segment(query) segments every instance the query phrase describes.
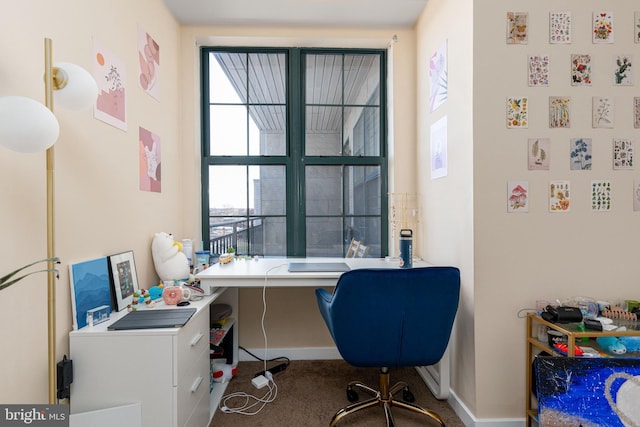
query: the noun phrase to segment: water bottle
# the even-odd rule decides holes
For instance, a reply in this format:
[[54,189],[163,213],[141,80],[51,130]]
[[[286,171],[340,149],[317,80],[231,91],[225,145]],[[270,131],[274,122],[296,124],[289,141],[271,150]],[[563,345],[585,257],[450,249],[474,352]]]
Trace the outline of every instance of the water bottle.
[[400,254],[400,268],[412,268],[412,260],[413,256],[412,243],[412,229],[401,229],[400,232],[399,248]]

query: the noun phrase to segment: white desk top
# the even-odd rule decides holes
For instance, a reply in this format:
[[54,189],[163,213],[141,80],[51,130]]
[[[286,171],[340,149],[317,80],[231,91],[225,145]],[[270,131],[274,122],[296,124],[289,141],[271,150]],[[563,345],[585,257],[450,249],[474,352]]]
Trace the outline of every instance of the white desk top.
[[[260,287],[264,285],[272,287],[284,287],[333,286],[342,273],[339,272],[288,272],[288,266],[289,262],[311,262],[315,263],[326,262],[345,262],[351,269],[366,268],[399,268],[399,261],[373,258],[285,258],[281,257],[275,258],[268,257],[249,260],[237,259],[227,264],[216,264],[196,275],[200,282],[215,286],[244,287]],[[414,266],[428,266],[422,261],[414,261]]]

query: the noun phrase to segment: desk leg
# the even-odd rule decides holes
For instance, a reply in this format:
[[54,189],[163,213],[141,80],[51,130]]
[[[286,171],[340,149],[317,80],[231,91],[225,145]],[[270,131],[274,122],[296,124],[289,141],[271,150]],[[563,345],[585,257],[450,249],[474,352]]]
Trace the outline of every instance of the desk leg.
[[450,356],[449,347],[447,347],[440,362],[435,365],[427,366],[422,366],[416,367],[416,370],[435,397],[440,400],[444,400],[448,399],[450,392]]

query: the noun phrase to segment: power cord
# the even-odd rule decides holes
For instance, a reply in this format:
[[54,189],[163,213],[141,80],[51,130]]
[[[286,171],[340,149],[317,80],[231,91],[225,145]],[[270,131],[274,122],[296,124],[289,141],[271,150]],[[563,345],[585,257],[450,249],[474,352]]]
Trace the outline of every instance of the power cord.
[[[266,293],[268,274],[274,269],[281,267],[283,265],[279,265],[269,269],[265,274],[265,280],[262,292],[263,310],[261,320],[261,326],[264,339],[265,351],[265,359],[258,358],[245,349],[242,349],[258,359],[263,361],[264,372],[256,374],[252,382],[256,387],[261,388],[266,385],[268,389],[264,396],[259,397],[243,392],[231,393],[222,397],[218,408],[225,413],[232,413],[244,415],[256,415],[269,403],[275,401],[278,389],[277,385],[273,379],[273,373],[286,369],[289,363],[289,359],[284,363],[271,369],[280,368],[276,371],[267,370],[267,360],[268,342],[265,325],[265,320],[267,308],[266,299]],[[232,399],[242,399],[238,405],[232,405]],[[266,380],[265,384],[261,383]]]
[[[278,388],[271,374],[267,371],[266,376],[269,382],[265,385],[269,388],[262,398],[243,392],[238,392],[229,394],[223,397],[220,402],[219,405],[220,410],[225,413],[232,413],[244,415],[256,415],[269,403],[270,403],[276,400]],[[236,406],[232,405],[232,399],[242,399]]]

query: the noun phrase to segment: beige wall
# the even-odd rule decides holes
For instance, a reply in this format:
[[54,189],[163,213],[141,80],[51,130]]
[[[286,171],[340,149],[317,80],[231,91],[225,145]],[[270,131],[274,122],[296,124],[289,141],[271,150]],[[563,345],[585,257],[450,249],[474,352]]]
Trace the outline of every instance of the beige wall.
[[[476,340],[474,320],[475,305],[473,267],[474,258],[473,245],[474,241],[473,230],[474,201],[473,182],[474,177],[473,112],[472,97],[474,68],[472,52],[473,7],[472,0],[430,0],[417,26],[417,90],[418,94],[417,117],[418,144],[417,149],[417,180],[421,203],[422,223],[418,240],[424,258],[433,264],[458,266],[461,270],[462,286],[460,304],[451,344],[451,388],[473,413],[475,408],[476,391],[474,380],[478,364],[473,350]],[[445,41],[447,45],[448,81],[448,100],[434,111],[430,113],[429,96],[430,87],[429,70],[429,60]],[[430,155],[431,125],[446,117],[447,123],[448,153],[448,176],[431,180]]]
[[[199,159],[200,136],[199,103],[199,46],[270,46],[390,48],[393,73],[389,80],[392,88],[394,118],[390,123],[390,140],[395,147],[390,180],[395,186],[395,191],[410,192],[415,191],[414,177],[416,165],[414,160],[415,142],[415,80],[415,37],[413,30],[370,30],[239,27],[183,27],[181,34],[181,62],[183,103],[181,110],[181,122],[187,124],[183,127],[181,138],[185,145],[184,170],[194,172],[188,173],[193,183],[192,188],[200,188]],[[318,312],[313,289],[286,290],[269,289],[267,293],[268,309],[266,324],[270,348],[301,348],[334,346]],[[249,348],[262,348],[264,344],[260,323],[262,312],[262,301],[261,290],[241,290],[240,295],[240,345]],[[199,234],[200,220],[200,191],[186,190],[192,199],[184,201],[187,206],[198,206],[193,213],[186,216],[186,229]],[[393,35],[397,35],[397,42],[392,42]],[[402,167],[394,167],[394,163]]]
[[[57,361],[68,352],[68,331],[72,328],[68,270],[70,264],[129,250],[134,250],[140,286],[153,286],[157,280],[150,257],[150,239],[156,231],[169,231],[180,237],[183,233],[182,185],[183,181],[178,113],[179,109],[178,64],[178,26],[160,0],[118,1],[101,2],[80,0],[11,2],[2,0],[0,51],[0,96],[23,95],[44,102],[43,65],[45,36],[53,39],[53,60],[73,62],[91,71],[94,38],[125,63],[127,82],[127,132],[94,119],[91,109],[79,112],[55,108],[61,129],[56,149],[56,253],[62,260],[56,298]],[[37,275],[0,292],[0,334],[3,344],[0,359],[0,403],[43,403],[47,402],[47,328],[46,275]],[[0,251],[0,276],[31,261],[46,258],[45,179],[45,154],[19,154],[0,147],[0,232],[4,242]],[[161,136],[162,193],[151,193],[138,190],[138,129],[139,125]],[[138,67],[137,40],[138,24],[159,43],[161,63],[161,93],[159,103],[142,91],[137,84]]]
[[[427,258],[461,259],[465,292],[457,324],[453,370],[453,390],[478,419],[523,419],[525,398],[525,322],[517,316],[519,309],[534,308],[536,299],[552,300],[583,296],[614,301],[626,298],[638,299],[636,250],[640,230],[637,213],[633,211],[632,186],[638,172],[612,170],[612,137],[639,137],[632,121],[632,100],[638,80],[633,87],[612,87],[612,55],[638,52],[633,36],[636,2],[629,0],[589,6],[578,0],[569,0],[560,7],[550,0],[540,2],[497,0],[472,9],[471,1],[429,1],[417,31],[418,55],[430,55],[443,39],[449,39],[449,104],[429,116],[424,96],[419,97],[418,117],[428,117],[418,123],[419,142],[427,141],[429,123],[445,114],[449,114],[449,175],[444,183],[430,182],[424,229],[428,246],[433,241],[433,250],[427,249]],[[548,24],[550,11],[572,11],[574,41],[568,45],[549,45]],[[615,44],[595,45],[591,42],[591,16],[600,7],[615,14]],[[527,167],[527,138],[551,137],[551,170],[530,172]],[[569,164],[569,139],[573,137],[593,138],[593,170],[571,172]],[[548,97],[556,95],[572,96],[572,124],[570,129],[550,129],[548,123]],[[591,96],[613,96],[615,101],[615,129],[593,129],[591,125]],[[529,12],[529,43],[525,45],[506,45],[506,13],[510,11]],[[507,129],[505,125],[506,97],[529,96],[529,129]],[[549,213],[547,187],[550,180],[570,180],[572,209],[566,214]],[[570,54],[589,53],[593,59],[593,85],[587,88],[570,86]],[[508,180],[529,181],[529,213],[507,214],[506,190]],[[550,55],[550,86],[534,88],[527,85],[527,55]],[[613,187],[613,209],[609,212],[590,211],[591,180],[611,180]],[[418,68],[420,93],[427,93],[426,62]],[[444,215],[458,215],[457,225],[437,220]],[[458,244],[458,256],[451,253],[451,245]],[[421,169],[418,175],[428,181],[428,173]],[[469,126],[473,133],[457,129]],[[437,191],[450,190],[446,196]]]

